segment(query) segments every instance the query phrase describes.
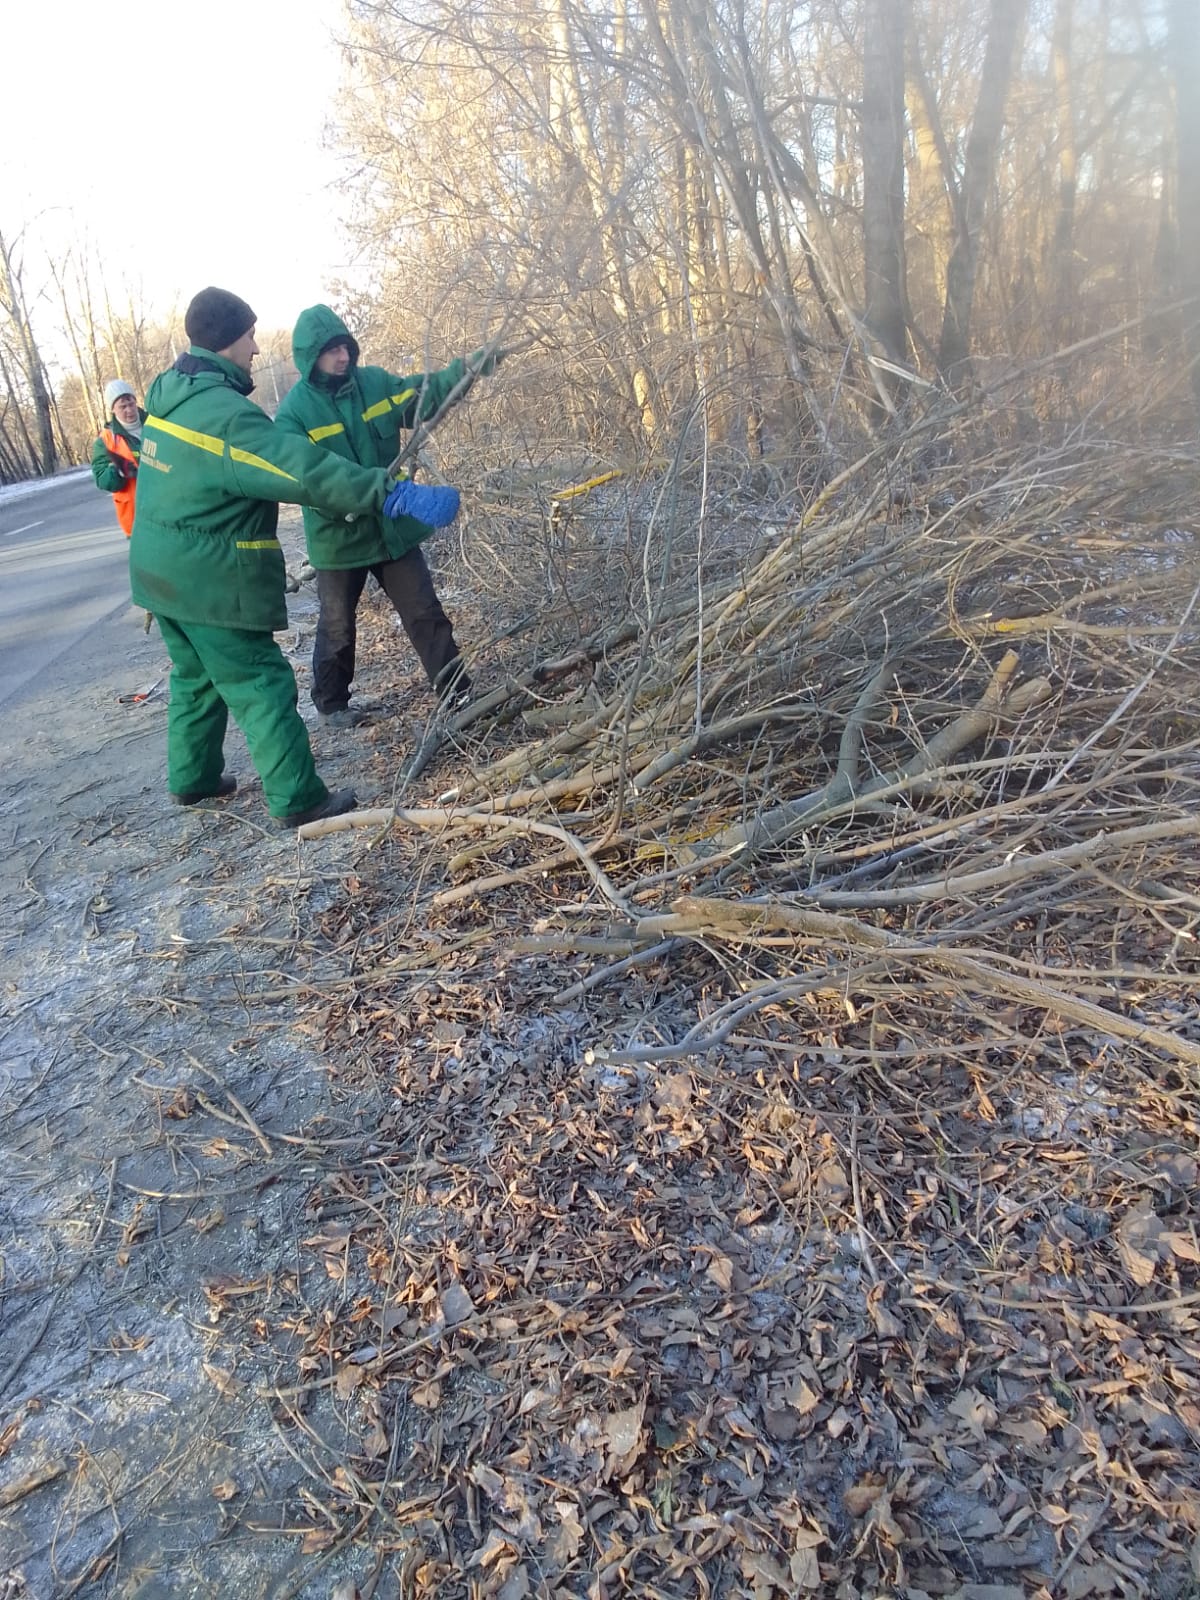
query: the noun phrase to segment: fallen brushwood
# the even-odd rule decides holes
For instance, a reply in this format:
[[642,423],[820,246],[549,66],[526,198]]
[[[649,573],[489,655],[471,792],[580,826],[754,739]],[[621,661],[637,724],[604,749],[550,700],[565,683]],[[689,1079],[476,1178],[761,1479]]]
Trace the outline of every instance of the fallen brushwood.
[[669,937],[751,943],[760,936],[781,930],[795,936],[797,943],[814,944],[823,949],[832,944],[886,954],[890,963],[917,965],[926,964],[985,993],[1040,1009],[1105,1035],[1116,1036],[1190,1066],[1200,1066],[1200,1044],[1066,993],[1048,983],[1003,968],[996,952],[966,952],[957,948],[922,944],[856,919],[775,902],[726,900],[692,896],[679,899],[668,914],[639,919],[634,930],[637,938],[650,943]]
[[827,784],[796,801],[787,802],[715,836],[706,845],[707,853],[752,854],[779,846],[802,827],[816,825],[836,811],[869,806],[875,796],[933,783],[939,770],[962,750],[985,736],[1003,720],[1014,721],[1051,697],[1051,684],[1040,677],[1014,688],[1013,683],[1020,659],[1010,650],[998,665],[977,704],[937,733],[895,774],[881,774],[861,785],[859,779],[865,721],[879,703],[890,674],[888,666],[881,668],[859,698],[841,736],[836,772]]

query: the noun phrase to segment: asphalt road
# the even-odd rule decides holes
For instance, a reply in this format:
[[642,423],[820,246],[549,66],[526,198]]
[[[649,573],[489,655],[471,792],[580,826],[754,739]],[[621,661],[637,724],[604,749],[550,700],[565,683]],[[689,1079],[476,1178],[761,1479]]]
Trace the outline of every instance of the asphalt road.
[[89,472],[72,473],[36,489],[0,495],[0,706],[6,704],[98,624],[129,603],[127,542],[118,525],[110,496],[97,490]]

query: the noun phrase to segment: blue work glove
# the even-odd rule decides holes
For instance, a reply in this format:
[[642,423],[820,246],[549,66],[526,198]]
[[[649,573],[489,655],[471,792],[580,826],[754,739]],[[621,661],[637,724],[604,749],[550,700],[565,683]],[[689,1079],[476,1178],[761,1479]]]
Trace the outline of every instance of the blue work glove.
[[382,508],[388,518],[407,516],[435,528],[442,528],[453,522],[460,510],[460,495],[457,489],[450,487],[421,485],[409,480],[401,480],[389,489]]

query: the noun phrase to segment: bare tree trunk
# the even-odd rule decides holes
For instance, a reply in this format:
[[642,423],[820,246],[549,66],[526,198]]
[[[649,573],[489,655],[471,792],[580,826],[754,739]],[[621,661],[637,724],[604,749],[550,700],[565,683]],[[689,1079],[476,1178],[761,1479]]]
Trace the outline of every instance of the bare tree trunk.
[[57,458],[54,434],[51,399],[44,366],[34,335],[25,301],[20,271],[14,266],[11,248],[0,235],[0,302],[10,317],[17,340],[36,423],[38,446],[34,459],[35,470],[41,475],[50,476],[54,472]]
[[102,405],[104,379],[100,359],[100,351],[93,305],[90,277],[85,259],[77,268],[77,279],[80,295],[81,313],[84,318],[89,365],[85,372],[85,385],[90,377],[97,404]]
[[[104,419],[98,418],[96,396],[99,391],[99,381],[94,390],[87,380],[89,363],[79,342],[78,329],[68,293],[66,279],[66,261],[60,267],[52,263],[50,269],[53,279],[58,290],[63,312],[64,322],[72,347],[81,378],[81,390],[90,429],[93,434],[98,434]],[[94,348],[92,355],[94,362]]]
[[[904,201],[904,146],[905,11],[892,0],[867,0],[864,14],[863,129],[863,219],[866,322],[891,361],[904,362],[908,352],[905,310]],[[900,380],[885,374],[885,381],[893,394]]]
[[[566,0],[553,0],[549,18],[550,35],[557,52],[552,81],[555,117],[562,146],[570,150],[584,181],[585,196],[598,231],[607,282],[606,293],[619,324],[629,333],[634,397],[644,437],[651,438],[657,429],[661,406],[656,375],[650,370],[646,338],[638,329],[637,301],[630,274],[630,256],[621,224],[625,209],[619,203],[625,185],[624,150],[617,144],[606,152],[601,152],[586,103]],[[619,18],[619,32],[623,32],[623,13]]]
[[1175,80],[1178,244],[1178,272],[1180,292],[1189,299],[1185,314],[1193,393],[1200,408],[1200,97],[1196,89],[1200,67],[1200,16],[1194,0],[1172,0],[1170,15],[1170,57]]
[[988,36],[977,101],[966,148],[963,176],[955,220],[955,242],[947,268],[947,291],[938,356],[938,368],[953,388],[970,381],[971,322],[982,230],[994,174],[1007,97],[1025,17],[1026,0],[991,0]]
[[1058,197],[1051,251],[1050,289],[1053,324],[1058,342],[1062,346],[1070,345],[1076,337],[1075,210],[1077,186],[1077,156],[1071,58],[1071,43],[1074,0],[1057,0],[1052,46],[1052,63],[1057,113],[1058,163]]
[[[17,466],[12,476],[16,478],[36,474],[38,470],[38,458],[36,445],[29,432],[24,409],[7,363],[0,353],[0,380],[8,397],[8,403],[0,420],[10,454]],[[20,436],[14,443],[14,433]]]
[[[770,211],[770,197],[761,192],[758,169],[752,166],[742,142],[701,0],[670,0],[665,13],[675,37],[669,41],[656,0],[640,0],[648,39],[672,93],[671,113],[705,156],[739,223],[758,280],[777,323],[787,372],[800,398],[806,434],[817,439],[824,454],[829,444],[813,394],[805,349],[812,342],[806,332],[785,261],[776,258],[762,230],[763,211]],[[767,218],[768,236],[775,219]],[[684,63],[695,72],[690,79]]]
[[927,329],[944,305],[946,264],[950,253],[949,236],[950,205],[947,176],[952,180],[939,129],[931,112],[929,88],[909,29],[909,86],[906,99],[912,135],[908,167],[907,223],[911,233],[906,248],[906,274],[908,293],[923,313],[922,324]]

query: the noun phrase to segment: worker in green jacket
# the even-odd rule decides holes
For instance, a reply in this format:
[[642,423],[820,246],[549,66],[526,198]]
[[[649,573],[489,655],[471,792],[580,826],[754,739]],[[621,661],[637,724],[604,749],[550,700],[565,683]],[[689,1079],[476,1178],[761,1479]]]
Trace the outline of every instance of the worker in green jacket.
[[272,815],[285,828],[352,809],[357,800],[349,788],[331,794],[316,772],[305,725],[298,713],[295,677],[272,635],[287,625],[284,557],[276,534],[278,503],[319,504],[330,518],[375,516],[410,505],[419,485],[393,485],[382,468],[354,465],[281,431],[251,399],[256,313],[238,296],[210,286],[193,297],[184,319],[191,348],[151,384],[142,434],[138,494],[129,553],[133,601],[155,615],[172,664],[168,727],[168,782],[173,798],[184,806],[233,793],[237,781],[223,770],[223,743],[229,713],[243,730]]
[[138,405],[133,387],[123,379],[115,378],[106,385],[104,397],[108,420],[92,446],[91,469],[97,487],[112,494],[119,524],[126,537],[130,536],[134,516],[141,431],[146,414]]
[[[434,529],[411,515],[391,520],[371,511],[350,522],[332,515],[329,508],[306,507],[304,514],[308,559],[317,574],[319,617],[314,647],[312,696],[320,723],[344,729],[368,718],[348,703],[355,671],[356,609],[368,577],[373,575],[390,600],[438,696],[460,700],[471,692],[451,623],[439,600],[421,545]],[[359,365],[360,347],[343,322],[327,305],[314,305],[300,312],[293,334],[293,357],[301,378],[284,399],[276,418],[278,426],[345,460],[375,467],[388,465],[399,453],[398,433],[432,417],[467,375],[491,375],[503,352],[479,350],[468,361],[458,358],[439,371],[399,377],[380,367]]]

